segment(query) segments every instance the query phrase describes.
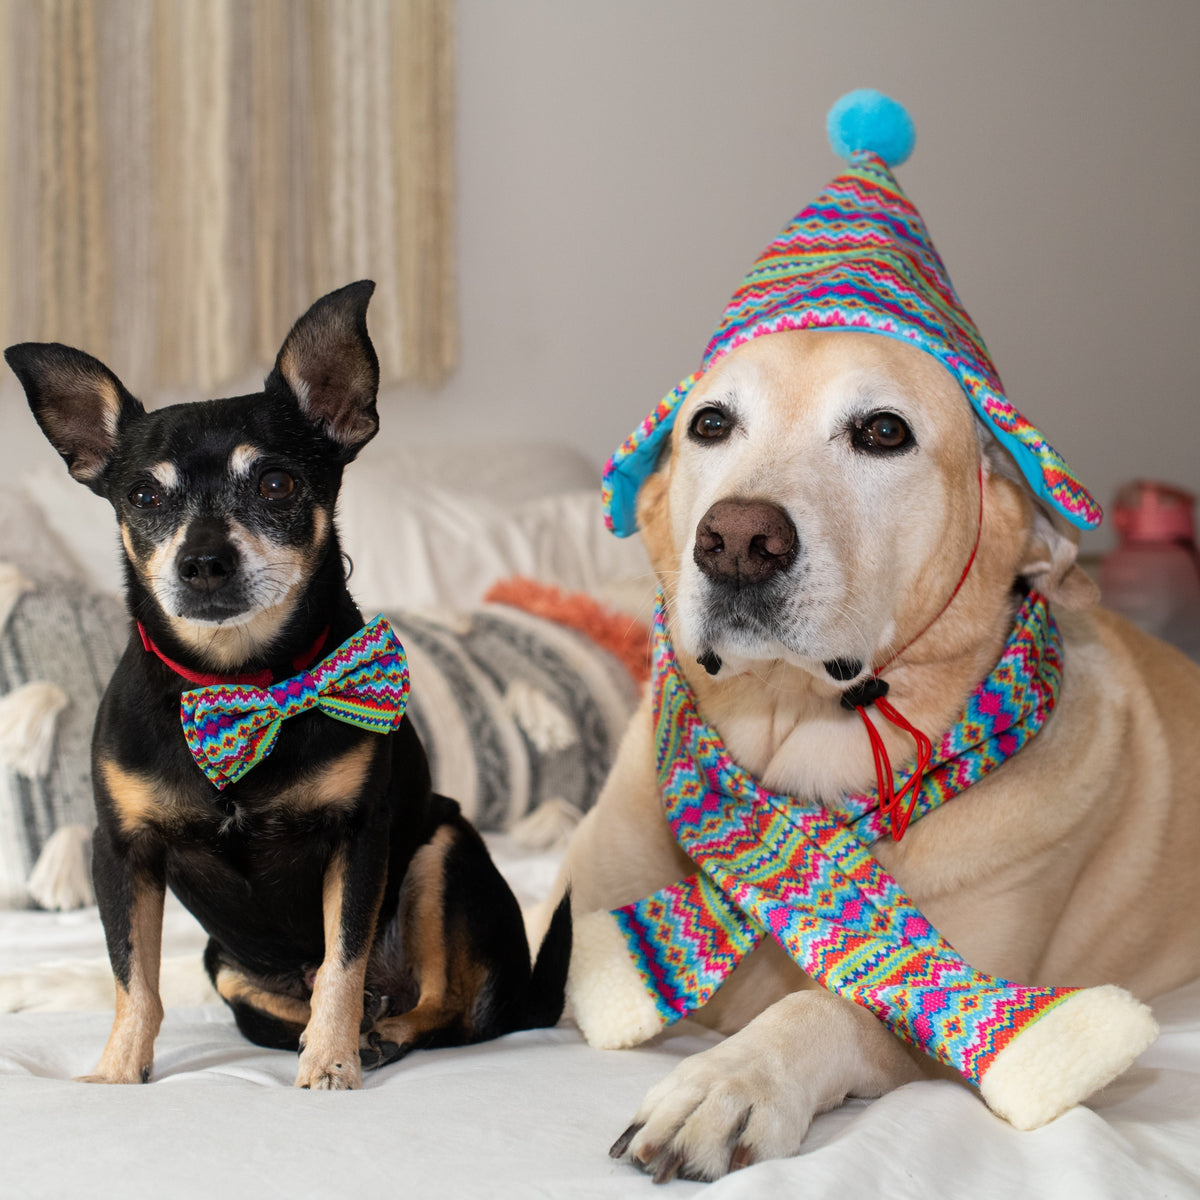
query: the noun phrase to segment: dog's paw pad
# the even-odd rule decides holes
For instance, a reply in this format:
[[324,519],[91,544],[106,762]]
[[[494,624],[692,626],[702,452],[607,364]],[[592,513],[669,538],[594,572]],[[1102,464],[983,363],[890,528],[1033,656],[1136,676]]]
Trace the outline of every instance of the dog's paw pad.
[[375,1070],[391,1063],[402,1057],[405,1051],[400,1045],[393,1041],[385,1040],[376,1032],[371,1032],[360,1040],[359,1054],[362,1070]]

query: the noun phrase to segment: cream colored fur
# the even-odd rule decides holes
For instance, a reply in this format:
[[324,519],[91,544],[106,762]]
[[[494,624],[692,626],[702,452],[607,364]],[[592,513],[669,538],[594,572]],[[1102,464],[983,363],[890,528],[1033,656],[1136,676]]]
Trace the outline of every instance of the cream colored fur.
[[[1145,999],[1200,975],[1200,787],[1191,757],[1200,723],[1200,668],[1093,604],[1096,590],[1074,564],[1076,539],[1037,508],[1008,458],[975,421],[959,386],[932,356],[880,335],[805,331],[759,337],[731,354],[698,384],[675,422],[669,457],[641,488],[638,517],[667,599],[673,639],[701,709],[738,761],[774,789],[826,801],[873,784],[872,756],[859,719],[838,706],[840,691],[821,664],[841,656],[879,665],[916,637],[886,674],[896,708],[936,740],[998,658],[1015,610],[1013,581],[1023,576],[1049,596],[1064,635],[1065,669],[1058,707],[1039,736],[999,770],[874,852],[939,930],[977,969],[1023,982],[1060,985],[1116,984]],[[627,1145],[635,1160],[659,1173],[713,1178],[735,1165],[798,1151],[812,1116],[852,1095],[878,1095],[937,1067],[902,1045],[865,1011],[818,989],[769,939],[746,959],[697,1018],[731,1037],[681,1066],[645,1098]],[[695,870],[670,836],[655,783],[649,700],[634,717],[602,796],[572,838],[561,883],[570,880],[583,951],[573,968],[570,988],[590,1038],[613,1045],[602,1005],[592,992],[611,983],[591,974],[598,925],[587,915],[633,902]],[[766,637],[720,628],[692,555],[696,524],[712,503],[727,497],[765,499],[786,508],[799,533],[800,555],[778,633]],[[855,416],[882,409],[900,414],[914,431],[917,449],[881,459],[854,451],[846,431]],[[737,430],[720,445],[698,443],[686,433],[695,413],[717,400],[736,414]],[[1134,1054],[1152,1034],[1152,1022],[1127,998],[1125,1041]],[[968,559],[979,519],[982,469],[982,526],[976,562],[953,603],[938,617]],[[913,749],[906,737],[879,721],[893,763],[908,760]],[[714,648],[725,664],[711,680],[694,658]],[[1085,1026],[1099,1018],[1090,1011],[1063,1015],[1051,1041],[1077,1018]]]

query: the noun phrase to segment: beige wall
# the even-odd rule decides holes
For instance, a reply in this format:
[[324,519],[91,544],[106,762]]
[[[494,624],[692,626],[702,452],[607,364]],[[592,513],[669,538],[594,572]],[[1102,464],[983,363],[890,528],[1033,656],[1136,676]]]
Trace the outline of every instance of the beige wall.
[[408,397],[406,419],[385,411],[385,436],[422,440],[456,428],[469,436],[552,437],[573,442],[600,462],[697,359],[723,305],[760,249],[837,169],[823,132],[826,108],[845,89],[873,85],[903,100],[918,126],[918,150],[897,176],[924,215],[964,302],[979,324],[1015,403],[1039,424],[1106,504],[1119,481],[1145,473],[1200,490],[1200,400],[1193,363],[1200,337],[1200,8],[1196,0],[877,0],[820,4],[788,0],[458,0],[462,366],[439,395]]
[[[1038,422],[1106,504],[1119,481],[1144,473],[1200,489],[1200,409],[1193,360],[1200,342],[1200,7],[1198,0],[872,0],[814,3],[774,0],[459,0],[459,249],[463,357],[457,375],[439,393],[399,392],[386,396],[378,458],[389,444],[450,438],[564,439],[600,462],[670,386],[692,369],[727,298],[759,250],[837,169],[823,132],[827,106],[851,86],[876,86],[902,99],[917,122],[919,147],[898,177],[924,215],[965,303],[983,330],[1013,400]],[[10,388],[4,389],[0,471],[50,456]]]

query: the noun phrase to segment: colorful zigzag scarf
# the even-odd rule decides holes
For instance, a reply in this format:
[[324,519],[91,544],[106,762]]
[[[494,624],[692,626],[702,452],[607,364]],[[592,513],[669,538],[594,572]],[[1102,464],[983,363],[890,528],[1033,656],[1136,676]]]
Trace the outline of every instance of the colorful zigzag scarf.
[[[731,760],[715,731],[702,720],[675,658],[660,597],[654,624],[654,695],[658,777],[670,827],[681,846],[702,869],[697,873],[613,914],[664,1025],[684,1017],[708,1000],[744,955],[767,933],[811,976],[827,988],[869,1009],[902,1038],[958,1070],[976,1084],[1010,1039],[1078,989],[1030,987],[988,977],[969,966],[928,922],[867,849],[886,832],[874,792],[846,796],[836,810],[770,791]],[[1040,594],[1026,597],[997,666],[971,695],[959,720],[941,739],[919,795],[914,820],[955,796],[1015,754],[1041,727],[1055,705],[1062,673],[1059,631]]]

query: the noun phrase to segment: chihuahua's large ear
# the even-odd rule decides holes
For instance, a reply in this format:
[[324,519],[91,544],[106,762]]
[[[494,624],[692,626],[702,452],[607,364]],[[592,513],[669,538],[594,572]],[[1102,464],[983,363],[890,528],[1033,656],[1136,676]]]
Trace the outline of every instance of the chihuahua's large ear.
[[379,426],[376,405],[379,371],[377,357],[367,332],[366,311],[376,284],[366,279],[349,285],[318,299],[294,325],[280,351],[273,374],[284,382],[306,417],[343,449],[348,463],[375,434]]
[[102,492],[103,480],[123,425],[145,411],[109,369],[90,355],[57,343],[22,343],[6,349],[5,358],[24,388],[32,411],[44,433],[65,461],[72,475],[96,492]]

